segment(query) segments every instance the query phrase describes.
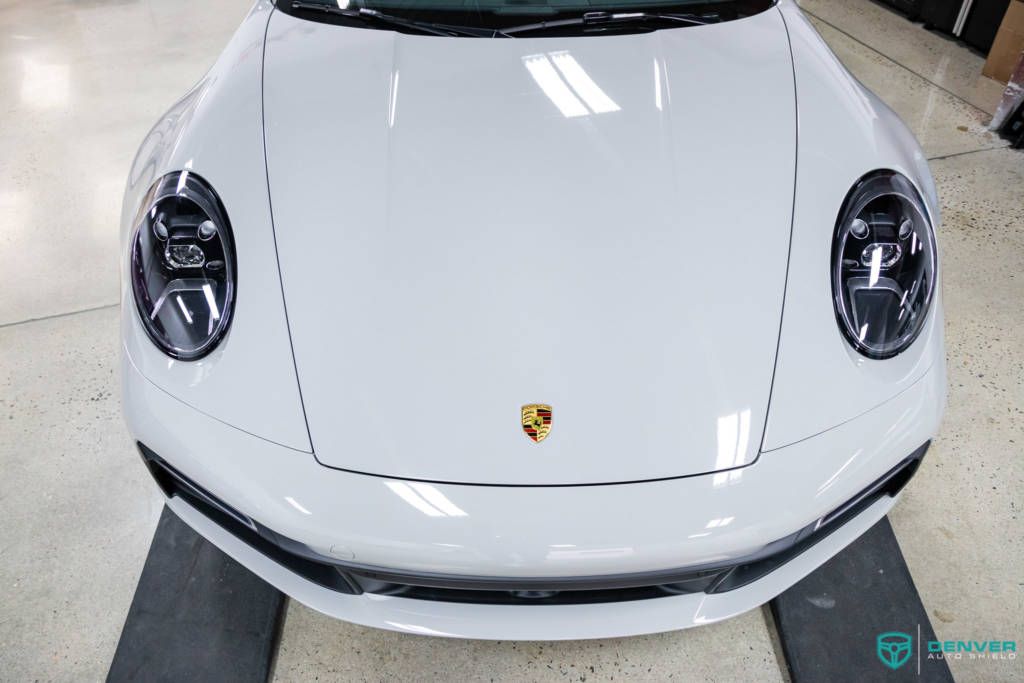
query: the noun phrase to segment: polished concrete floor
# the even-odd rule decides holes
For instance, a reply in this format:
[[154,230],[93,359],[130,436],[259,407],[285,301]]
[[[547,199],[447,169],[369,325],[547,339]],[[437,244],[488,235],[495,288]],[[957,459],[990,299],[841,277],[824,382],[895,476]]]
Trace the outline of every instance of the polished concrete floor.
[[[120,420],[117,373],[118,223],[120,195],[131,156],[148,127],[207,68],[249,6],[249,0],[208,3],[197,0],[42,0],[35,2],[0,2],[0,315],[0,680],[97,680],[105,676],[162,503],[139,463]],[[897,536],[940,639],[1019,638],[1024,631],[1024,549],[1021,519],[1024,457],[1024,153],[1011,151],[984,127],[1002,87],[980,76],[982,58],[865,0],[802,0],[821,33],[853,72],[894,107],[920,138],[932,162],[945,214],[942,231],[951,399],[944,428],[922,470],[891,517]],[[783,680],[766,612],[760,609],[719,625],[684,632],[620,640],[558,644],[446,641],[380,632],[335,622],[292,602],[289,607],[276,670],[281,681],[453,677],[478,680]],[[951,661],[954,676],[963,681],[1023,680],[1024,663],[963,661]]]

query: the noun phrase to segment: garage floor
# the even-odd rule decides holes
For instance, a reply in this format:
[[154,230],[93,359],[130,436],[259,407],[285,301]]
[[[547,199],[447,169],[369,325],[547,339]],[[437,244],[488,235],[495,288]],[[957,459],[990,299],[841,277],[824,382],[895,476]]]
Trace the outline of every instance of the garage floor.
[[[118,222],[121,191],[135,147],[156,118],[206,70],[246,11],[251,0],[207,1],[0,2],[0,330],[0,678],[11,680],[97,680],[107,672],[162,505],[121,423],[117,375]],[[949,409],[942,433],[891,520],[939,639],[1017,639],[1024,630],[1024,535],[1020,518],[1024,480],[1024,154],[1010,150],[984,128],[1002,87],[979,76],[983,59],[866,0],[803,0],[823,35],[854,74],[891,104],[917,134],[931,159],[945,213],[942,233],[950,381]],[[598,680],[630,676],[645,679],[783,680],[768,613],[759,609],[725,623],[690,631],[632,639],[560,644],[455,642],[374,631],[330,620],[292,601],[288,609],[276,670],[281,680],[455,676],[459,679]],[[1022,680],[1023,662],[953,660],[949,663],[958,681]]]

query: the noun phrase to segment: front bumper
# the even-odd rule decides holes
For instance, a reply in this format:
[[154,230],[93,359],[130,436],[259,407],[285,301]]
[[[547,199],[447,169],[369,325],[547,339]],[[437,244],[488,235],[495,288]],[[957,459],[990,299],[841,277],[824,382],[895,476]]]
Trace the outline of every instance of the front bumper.
[[[124,370],[125,410],[131,433],[176,469],[230,508],[308,549],[312,555],[336,560],[338,564],[386,568],[399,574],[488,578],[521,577],[525,581],[553,583],[566,578],[636,575],[729,565],[762,554],[769,543],[789,538],[843,507],[934,436],[942,410],[945,380],[941,363],[904,393],[866,414],[816,437],[762,455],[756,464],[741,470],[665,481],[601,486],[539,487],[475,486],[410,482],[324,469],[311,455],[256,438],[199,413],[151,384],[126,360]],[[559,639],[621,636],[677,629],[727,618],[764,603],[806,575],[878,521],[894,503],[892,496],[875,497],[842,524],[770,572],[725,592],[701,592],[605,604],[487,604],[420,599],[376,593],[346,594],[289,569],[236,536],[178,495],[167,503],[191,526],[245,566],[293,597],[327,614],[365,625],[425,634],[502,639]]]

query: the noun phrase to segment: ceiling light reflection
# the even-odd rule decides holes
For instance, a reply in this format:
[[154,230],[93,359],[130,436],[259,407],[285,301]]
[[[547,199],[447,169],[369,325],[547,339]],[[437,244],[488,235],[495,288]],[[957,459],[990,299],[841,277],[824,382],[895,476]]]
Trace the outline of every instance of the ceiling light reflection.
[[566,118],[570,118],[589,115],[589,111],[583,104],[572,92],[556,71],[546,55],[532,55],[523,57],[523,62],[533,78],[544,93],[555,105]]
[[183,301],[180,295],[176,295],[176,300],[180,309],[188,324],[193,324],[193,319],[189,311]]
[[207,283],[202,285],[202,289],[209,307],[211,318],[217,321],[220,317],[219,309],[215,301],[210,284]]
[[663,106],[662,101],[662,91],[660,67],[657,57],[654,61],[655,98],[655,102],[657,110],[662,110]]
[[419,625],[388,621],[386,623],[399,630],[417,634],[437,636],[456,637],[460,637],[459,634],[440,631]]
[[392,481],[386,483],[387,487],[413,507],[424,514],[431,517],[465,517],[467,513],[455,505],[435,487],[428,484],[416,482],[410,484],[405,482]]
[[872,253],[870,271],[869,287],[874,287],[878,282],[880,278],[880,273],[882,257],[882,250],[881,246],[877,246]]
[[446,515],[452,517],[460,517],[467,516],[467,513],[458,507],[453,503],[439,490],[434,486],[427,484],[418,482],[410,484],[425,500]]
[[600,114],[617,111],[621,109],[593,80],[572,55],[565,51],[549,53],[551,59],[569,85],[594,113]]
[[442,512],[430,505],[413,491],[405,482],[387,482],[386,486],[409,504],[424,514],[431,517],[436,517],[445,516]]
[[707,529],[714,528],[718,528],[726,526],[730,524],[734,521],[735,517],[731,515],[730,517],[720,518],[713,519],[708,522],[705,528]]
[[751,409],[745,410],[719,417],[717,421],[717,439],[718,451],[715,465],[715,469],[720,471],[713,476],[713,486],[717,488],[740,480],[742,472],[735,469],[746,464],[750,438]]
[[286,496],[285,501],[287,502],[294,508],[300,512],[307,515],[313,514],[307,509],[299,503],[291,496]]
[[575,546],[559,549],[562,546],[550,546],[546,559],[559,561],[572,560],[592,560],[596,558],[618,558],[633,556],[636,551],[631,547],[588,548],[575,548]]
[[742,478],[745,470],[738,469],[730,471],[716,473],[713,477],[713,488],[719,488],[728,484],[733,484],[738,483]]
[[742,411],[719,417],[717,423],[717,435],[718,453],[715,465],[716,470],[725,470],[744,464],[749,443],[751,411],[747,409]]
[[395,119],[399,80],[399,71],[396,69],[393,75],[392,80],[391,93],[389,109],[389,117],[388,122],[389,128],[393,128],[395,123]]
[[840,468],[827,480],[819,487],[814,497],[819,497],[832,486],[839,477],[862,453],[862,449],[858,449],[848,460],[844,462]]

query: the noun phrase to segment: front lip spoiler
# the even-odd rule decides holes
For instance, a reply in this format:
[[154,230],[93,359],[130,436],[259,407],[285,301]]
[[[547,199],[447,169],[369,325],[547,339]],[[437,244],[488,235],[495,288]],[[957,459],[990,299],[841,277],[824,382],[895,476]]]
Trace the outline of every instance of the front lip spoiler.
[[895,497],[912,478],[930,445],[930,440],[842,505],[794,533],[770,543],[757,552],[728,562],[632,574],[573,577],[489,577],[407,572],[338,561],[319,554],[300,543],[277,533],[219,500],[143,444],[138,444],[142,458],[166,496],[181,498],[212,521],[269,558],[302,577],[325,588],[352,595],[368,593],[437,601],[494,604],[576,604],[634,600],[689,593],[723,593],[748,585],[782,566],[832,533],[884,496]]

